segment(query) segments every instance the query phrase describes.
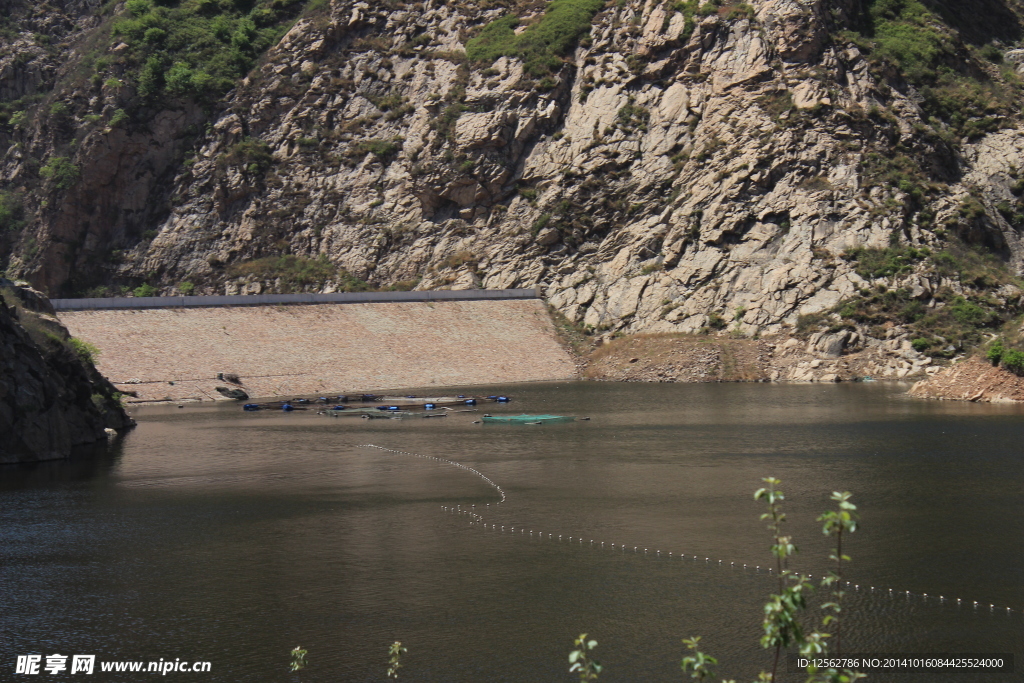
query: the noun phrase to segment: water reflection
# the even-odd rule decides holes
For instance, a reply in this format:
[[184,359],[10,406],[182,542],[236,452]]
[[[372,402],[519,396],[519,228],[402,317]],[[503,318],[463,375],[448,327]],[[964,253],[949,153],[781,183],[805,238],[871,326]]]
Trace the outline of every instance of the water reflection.
[[[516,395],[517,401],[503,410],[589,415],[592,421],[545,426],[475,425],[472,412],[421,421],[326,420],[310,412],[245,414],[230,406],[147,409],[136,414],[140,424],[106,459],[0,472],[2,629],[13,636],[0,644],[0,661],[25,652],[94,652],[111,658],[186,657],[214,662],[208,680],[282,680],[292,646],[308,647],[311,666],[303,681],[381,680],[389,642],[399,638],[409,646],[405,674],[420,681],[525,681],[566,679],[565,657],[573,636],[585,629],[597,637],[606,680],[677,680],[682,637],[697,634],[724,663],[722,676],[751,679],[768,659],[756,646],[761,601],[774,585],[769,575],[741,567],[768,563],[767,538],[750,494],[765,474],[783,478],[792,530],[801,545],[798,569],[820,575],[829,549],[815,520],[832,490],[852,490],[863,511],[863,528],[851,544],[851,581],[1024,608],[1021,567],[1024,559],[1024,470],[1019,445],[1020,407],[909,401],[891,386],[661,385],[565,383],[484,389]],[[852,591],[846,647],[874,651],[1020,652],[1021,610],[1009,615],[862,590]],[[471,473],[435,461],[357,448],[368,443],[455,460],[477,469],[508,492],[508,503],[496,508],[496,491]],[[452,504],[483,508],[488,529],[441,509]],[[1019,680],[960,674],[928,680]],[[679,552],[724,560],[723,564],[679,559]]]

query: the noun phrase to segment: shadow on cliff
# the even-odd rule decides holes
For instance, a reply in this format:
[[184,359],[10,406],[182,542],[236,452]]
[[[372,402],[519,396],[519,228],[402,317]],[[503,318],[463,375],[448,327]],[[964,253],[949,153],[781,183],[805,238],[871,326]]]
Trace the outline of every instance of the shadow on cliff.
[[1014,43],[1020,39],[1024,33],[1019,16],[1008,5],[1004,0],[924,0],[924,4],[941,17],[948,25],[957,29],[965,42],[977,46],[985,45],[996,39],[1006,43]]

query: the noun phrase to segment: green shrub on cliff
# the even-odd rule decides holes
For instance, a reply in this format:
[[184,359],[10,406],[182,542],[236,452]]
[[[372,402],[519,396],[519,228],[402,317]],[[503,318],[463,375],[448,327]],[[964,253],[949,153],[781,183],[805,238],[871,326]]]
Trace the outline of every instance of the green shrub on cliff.
[[68,338],[68,344],[80,359],[84,362],[94,364],[98,358],[100,354],[98,347],[84,340],[73,337]]
[[937,18],[919,0],[873,0],[868,10],[873,36],[877,44],[877,54],[901,66],[911,79],[919,81],[935,77],[936,68],[942,60],[954,53],[955,47],[949,37],[941,28]]
[[986,352],[986,358],[995,366],[999,365],[1006,350],[1002,338],[998,338],[992,342]]
[[139,95],[153,100],[161,96],[202,98],[215,97],[231,88],[252,67],[257,57],[283,35],[290,22],[306,4],[301,0],[242,0],[218,2],[211,0],[163,0],[155,4],[149,0],[127,0],[125,14],[112,25],[111,37],[112,41],[122,41],[130,47],[115,63],[105,62],[102,69],[122,68],[137,81]]
[[39,172],[40,176],[49,180],[59,189],[67,189],[73,186],[78,180],[80,176],[80,172],[78,168],[69,158],[61,156],[55,156],[50,158],[44,166],[40,168]]
[[1024,375],[1024,352],[1012,349],[1005,351],[1002,355],[1002,366],[1006,369],[1018,375]]
[[561,64],[561,57],[566,56],[575,48],[578,41],[589,31],[593,17],[605,4],[599,0],[554,0],[548,6],[542,18],[518,35],[514,32],[520,22],[514,15],[506,15],[488,24],[479,35],[466,43],[466,55],[471,61],[489,64],[502,56],[514,57],[522,60],[528,73],[535,76],[542,76],[558,69]]
[[391,158],[401,150],[404,139],[399,137],[388,139],[380,139],[360,140],[353,144],[351,148],[351,155],[357,157],[364,157],[368,154],[371,153],[381,161],[385,161]]
[[272,155],[268,143],[258,139],[248,137],[231,146],[226,153],[217,158],[218,167],[235,166],[241,166],[251,175],[258,175],[267,169],[273,161]]
[[23,204],[21,198],[17,195],[11,192],[0,192],[0,233],[20,231],[25,225]]

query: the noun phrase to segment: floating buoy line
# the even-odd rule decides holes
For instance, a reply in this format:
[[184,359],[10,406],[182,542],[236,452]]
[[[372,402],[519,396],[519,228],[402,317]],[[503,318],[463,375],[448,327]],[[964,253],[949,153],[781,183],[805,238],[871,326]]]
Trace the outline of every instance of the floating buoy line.
[[[585,542],[582,536],[567,536],[521,526],[501,525],[487,522],[476,510],[477,505],[441,505],[442,510],[449,514],[465,515],[471,524],[495,532],[515,534],[526,537],[572,543],[590,548],[602,548],[652,556],[656,558],[679,559],[683,561],[703,562],[709,566],[720,566],[774,576],[778,575],[771,567],[741,563],[692,554],[667,552],[619,543],[589,539]],[[919,599],[925,604],[937,604],[943,606],[969,607],[976,611],[986,611],[990,613],[1020,614],[1024,611],[981,601],[944,596],[843,581],[842,585],[858,594],[867,594],[893,598]],[[473,474],[493,488],[500,495],[500,500],[494,504],[495,508],[507,501],[506,493],[499,485],[476,469],[450,459],[393,449],[373,444],[362,444],[357,448],[372,448],[391,453],[429,460],[453,466]],[[815,575],[793,572],[793,576],[813,579]],[[492,504],[485,504],[485,510],[490,510]]]

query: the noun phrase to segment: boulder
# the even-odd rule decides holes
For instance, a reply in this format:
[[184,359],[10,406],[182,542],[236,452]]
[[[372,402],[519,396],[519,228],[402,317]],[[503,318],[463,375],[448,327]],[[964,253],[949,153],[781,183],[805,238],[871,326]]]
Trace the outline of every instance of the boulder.
[[239,400],[245,400],[249,399],[249,395],[242,389],[230,389],[226,387],[218,386],[214,389],[223,396],[230,399]]
[[536,238],[537,243],[543,246],[550,246],[555,244],[560,241],[561,236],[558,230],[553,228],[545,228],[539,232]]
[[834,332],[821,332],[811,336],[807,346],[807,352],[822,354],[829,357],[839,357],[843,351],[851,337],[851,332],[845,329]]

